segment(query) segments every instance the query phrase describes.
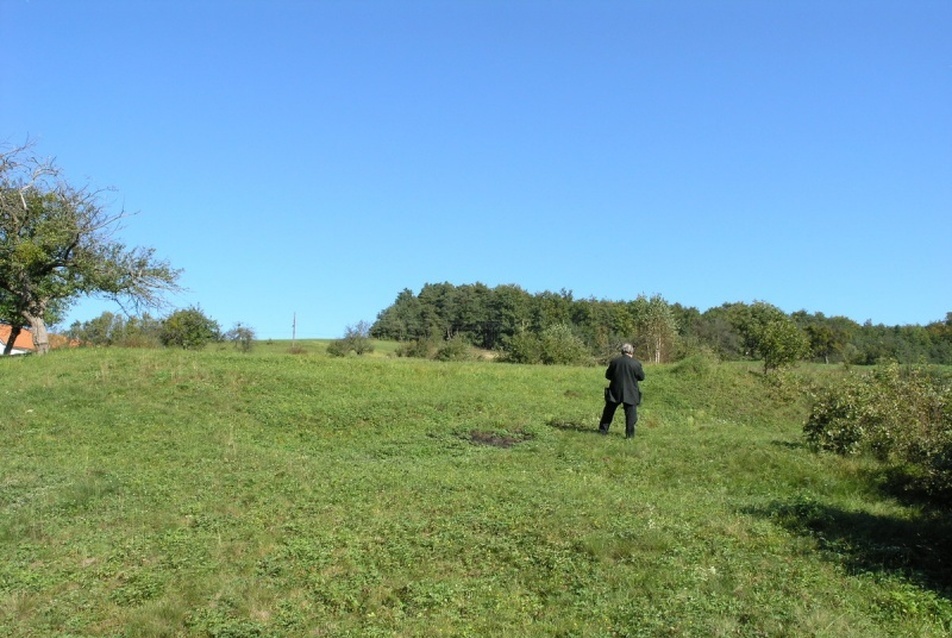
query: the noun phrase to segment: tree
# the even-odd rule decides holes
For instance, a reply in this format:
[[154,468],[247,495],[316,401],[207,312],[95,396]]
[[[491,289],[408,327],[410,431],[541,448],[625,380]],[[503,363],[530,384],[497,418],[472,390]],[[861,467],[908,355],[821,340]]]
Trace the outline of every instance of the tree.
[[156,259],[153,249],[142,247],[129,248],[113,237],[130,213],[108,211],[102,201],[103,191],[74,187],[62,178],[53,162],[38,159],[29,154],[32,146],[28,144],[0,153],[0,314],[18,331],[22,325],[30,325],[38,355],[48,352],[47,324],[55,320],[60,312],[78,297],[96,295],[115,301],[123,308],[160,307],[165,293],[179,291],[177,281],[181,271],[172,269],[167,262]]
[[379,313],[376,321],[370,329],[370,336],[380,339],[390,339],[400,341],[406,341],[427,336],[423,327],[421,303],[410,289],[405,289],[399,293],[393,304]]
[[786,317],[771,320],[761,327],[758,337],[758,349],[764,359],[764,373],[793,363],[805,356],[809,351],[809,342],[803,331],[790,319]]
[[218,323],[204,314],[200,309],[192,307],[187,309],[175,311],[164,320],[160,337],[161,342],[166,346],[180,347],[184,349],[202,349],[206,345],[221,338],[220,327]]
[[529,327],[532,299],[531,295],[519,286],[512,284],[503,284],[495,287],[492,291],[492,297],[489,310],[490,316],[495,323],[496,328],[492,347],[498,347],[505,344],[507,340],[524,331]]
[[630,304],[632,314],[635,318],[635,322],[640,350],[646,353],[649,360],[655,363],[660,363],[668,357],[674,350],[677,334],[677,326],[674,313],[670,305],[659,295],[655,295],[648,299],[642,295]]
[[85,322],[76,321],[69,328],[66,334],[71,339],[88,346],[152,347],[158,347],[160,343],[159,335],[162,329],[162,322],[146,313],[141,316],[133,316],[127,317],[107,311],[98,317]]

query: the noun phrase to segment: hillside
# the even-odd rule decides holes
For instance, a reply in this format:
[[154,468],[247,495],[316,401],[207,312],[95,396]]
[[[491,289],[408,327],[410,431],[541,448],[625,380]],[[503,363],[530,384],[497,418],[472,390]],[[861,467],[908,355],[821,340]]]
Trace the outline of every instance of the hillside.
[[811,453],[800,432],[807,412],[795,377],[816,376],[818,368],[803,368],[780,384],[766,383],[756,364],[715,364],[702,359],[648,367],[638,437],[626,442],[616,424],[609,438],[595,435],[604,381],[601,368],[455,363],[377,357],[332,359],[305,345],[306,354],[293,356],[275,345],[244,355],[223,348],[204,351],[84,349],[0,361],[4,403],[0,426],[0,634],[6,636],[830,636],[946,636],[952,628],[949,522],[879,490],[873,462]]

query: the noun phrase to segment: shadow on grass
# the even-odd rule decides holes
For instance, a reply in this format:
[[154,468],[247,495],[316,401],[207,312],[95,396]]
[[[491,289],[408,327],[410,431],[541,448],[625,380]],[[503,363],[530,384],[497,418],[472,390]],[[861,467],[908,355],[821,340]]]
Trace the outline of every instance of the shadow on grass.
[[782,440],[779,439],[769,442],[774,446],[790,450],[807,450],[809,448],[805,441],[799,440]]
[[832,560],[841,561],[847,568],[855,573],[879,572],[900,575],[921,587],[933,590],[938,595],[952,601],[952,519],[947,512],[931,512],[907,519],[848,510],[804,497],[789,503],[778,502],[766,508],[748,512],[769,518],[794,533],[813,538],[819,550]]
[[547,425],[554,428],[567,431],[572,431],[595,434],[600,434],[599,430],[595,427],[575,421],[557,418],[552,418],[548,420]]

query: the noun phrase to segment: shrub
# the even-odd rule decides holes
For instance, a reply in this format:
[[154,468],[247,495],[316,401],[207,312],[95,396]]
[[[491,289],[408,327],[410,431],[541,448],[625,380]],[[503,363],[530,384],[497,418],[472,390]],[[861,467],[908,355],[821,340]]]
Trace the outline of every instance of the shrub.
[[398,357],[426,358],[432,358],[435,354],[438,347],[437,342],[431,339],[418,339],[403,343],[395,350]]
[[863,375],[851,375],[844,380],[819,391],[803,430],[813,448],[833,451],[843,455],[870,452],[881,460],[905,466],[914,487],[934,496],[952,496],[952,384],[948,378],[921,368],[902,368],[894,362]]
[[803,331],[791,320],[787,318],[782,318],[769,321],[759,332],[759,342],[758,349],[763,357],[765,373],[794,363],[807,355],[809,351],[809,343]]
[[697,377],[703,377],[708,375],[715,369],[719,362],[719,358],[715,352],[708,348],[702,348],[695,353],[677,362],[672,369],[672,372],[676,374]]
[[161,345],[160,338],[162,327],[162,322],[146,313],[141,316],[124,317],[107,311],[98,317],[85,322],[74,322],[69,328],[67,336],[86,345],[99,346],[114,346],[138,348],[157,347]]
[[180,347],[184,349],[201,349],[211,342],[221,340],[220,328],[217,322],[209,318],[199,309],[195,307],[176,311],[164,320],[162,326],[160,334],[160,340],[164,346]]
[[542,359],[542,346],[541,341],[537,335],[523,329],[505,340],[503,348],[504,353],[500,360],[505,362],[531,364],[541,363]]
[[334,357],[345,357],[350,351],[347,342],[343,339],[337,339],[331,341],[326,347],[327,354]]
[[339,357],[347,356],[351,352],[360,355],[373,352],[374,346],[369,335],[370,326],[366,322],[362,321],[354,326],[347,326],[345,330],[345,334],[343,338],[332,341],[326,348],[327,353],[332,356]]
[[546,364],[577,365],[591,364],[592,357],[581,338],[573,332],[569,324],[559,323],[546,328],[541,335],[541,354],[542,362]]
[[253,347],[255,338],[255,333],[253,329],[238,323],[224,335],[225,339],[232,342],[237,350],[246,353],[251,351]]
[[439,344],[434,354],[434,358],[444,361],[457,361],[468,360],[473,358],[471,345],[464,337],[457,335]]

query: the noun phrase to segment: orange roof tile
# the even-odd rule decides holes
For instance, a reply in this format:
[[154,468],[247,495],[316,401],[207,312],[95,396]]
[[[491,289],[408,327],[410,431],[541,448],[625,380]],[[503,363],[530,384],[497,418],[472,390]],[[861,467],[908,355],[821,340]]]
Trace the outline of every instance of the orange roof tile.
[[[14,344],[14,348],[21,350],[33,351],[34,349],[32,332],[27,328],[23,328],[19,334]],[[8,324],[0,324],[0,353],[9,340],[13,328]]]

